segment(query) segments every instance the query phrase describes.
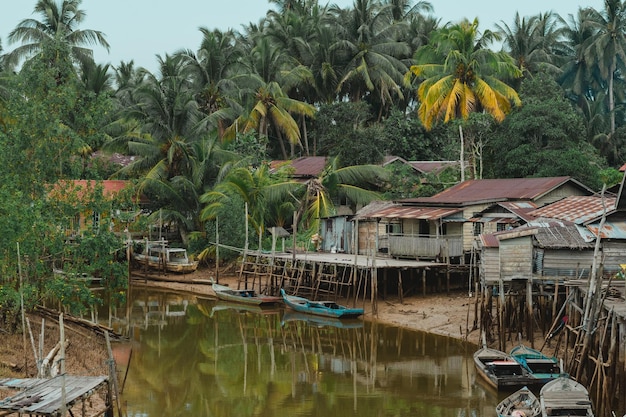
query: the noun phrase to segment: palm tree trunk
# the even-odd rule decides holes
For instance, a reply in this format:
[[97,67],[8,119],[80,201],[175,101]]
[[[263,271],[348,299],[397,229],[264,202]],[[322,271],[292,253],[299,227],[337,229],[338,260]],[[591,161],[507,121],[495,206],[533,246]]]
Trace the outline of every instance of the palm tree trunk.
[[303,115],[301,115],[302,131],[302,133],[304,144],[306,156],[310,156],[308,138],[308,133],[306,123],[306,117]]
[[[283,157],[284,161],[288,159],[288,157],[284,143],[281,132],[277,128],[276,132],[277,132],[278,141],[280,145],[281,150]],[[293,154],[293,149],[291,150],[292,154]]]
[[609,100],[610,122],[610,130],[611,138],[613,138],[615,133],[615,114],[614,91],[614,80],[616,64],[616,56],[614,56],[611,65],[609,77]]

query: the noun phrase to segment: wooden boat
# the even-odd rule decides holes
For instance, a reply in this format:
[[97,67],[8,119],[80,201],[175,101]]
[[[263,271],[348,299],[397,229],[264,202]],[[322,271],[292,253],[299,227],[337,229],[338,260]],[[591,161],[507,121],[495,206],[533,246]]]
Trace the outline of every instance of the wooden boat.
[[528,387],[523,387],[507,397],[497,405],[496,410],[498,417],[537,417],[541,415],[541,405],[539,400]]
[[362,320],[354,318],[352,319],[342,319],[309,314],[289,310],[285,312],[281,321],[282,326],[289,322],[306,322],[308,325],[318,327],[332,327],[348,329],[351,328],[362,328],[364,324]]
[[543,417],[558,416],[575,416],[594,417],[592,406],[587,389],[581,384],[568,377],[559,377],[545,384],[540,391],[540,400]]
[[361,316],[364,312],[364,310],[360,308],[350,308],[343,306],[331,301],[314,301],[301,297],[286,294],[284,290],[281,287],[281,294],[286,305],[290,308],[298,312],[303,313],[327,317],[340,318],[355,318]]
[[218,299],[226,301],[251,305],[268,305],[282,302],[282,298],[277,296],[270,296],[259,294],[255,291],[250,289],[233,289],[227,286],[221,285],[216,283],[211,280],[212,284],[212,288]]
[[165,241],[160,241],[156,242],[148,242],[141,253],[135,253],[133,257],[135,261],[142,265],[155,269],[179,273],[187,273],[194,272],[198,266],[198,261],[193,261],[189,259],[186,249],[182,248],[178,248],[168,247]]
[[537,350],[524,345],[520,345],[513,348],[510,352],[511,357],[522,365],[537,381],[535,385],[542,385],[550,381],[560,377],[568,377],[568,374],[563,372],[559,364],[559,360],[555,357],[550,357]]
[[490,385],[498,390],[505,389],[518,389],[524,386],[532,385],[535,381],[524,368],[507,353],[494,349],[484,347],[474,352],[474,360],[478,375],[486,381]]

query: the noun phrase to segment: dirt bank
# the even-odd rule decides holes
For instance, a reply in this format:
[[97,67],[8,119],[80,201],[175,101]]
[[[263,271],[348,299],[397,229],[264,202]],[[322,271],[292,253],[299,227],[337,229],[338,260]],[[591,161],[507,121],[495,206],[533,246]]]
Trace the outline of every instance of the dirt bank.
[[[371,303],[367,302],[362,305],[366,312],[364,319],[411,329],[462,339],[478,345],[479,338],[478,330],[472,331],[475,314],[474,304],[476,300],[465,293],[451,293],[449,296],[445,294],[438,294],[404,297],[402,304],[398,297],[389,297],[385,300],[378,300],[377,314],[373,314]],[[188,276],[166,276],[162,280],[145,282],[141,280],[136,280],[134,285],[143,286],[148,285],[210,296],[215,295],[208,283],[213,271],[202,270]],[[233,274],[219,276],[219,283],[237,288],[237,276]],[[174,278],[180,282],[166,281]]]

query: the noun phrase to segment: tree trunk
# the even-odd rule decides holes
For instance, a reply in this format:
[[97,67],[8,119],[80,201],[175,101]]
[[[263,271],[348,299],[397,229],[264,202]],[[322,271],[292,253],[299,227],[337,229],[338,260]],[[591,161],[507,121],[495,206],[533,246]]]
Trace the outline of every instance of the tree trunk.
[[615,133],[615,114],[614,91],[614,76],[616,65],[616,56],[614,56],[611,64],[609,78],[609,101],[610,123],[610,133],[612,139]]

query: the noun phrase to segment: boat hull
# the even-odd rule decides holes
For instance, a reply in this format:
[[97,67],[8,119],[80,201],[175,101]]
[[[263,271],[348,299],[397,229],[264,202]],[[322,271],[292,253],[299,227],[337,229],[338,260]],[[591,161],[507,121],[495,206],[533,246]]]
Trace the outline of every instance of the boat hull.
[[524,345],[520,345],[513,348],[509,353],[512,358],[523,366],[536,381],[533,385],[540,386],[560,377],[568,377],[569,375],[561,370],[557,357],[550,357],[537,350]]
[[258,294],[253,290],[236,290],[229,287],[213,283],[212,287],[215,294],[218,299],[225,301],[258,306],[276,304],[282,301],[282,297],[272,296],[267,296]]
[[293,310],[302,313],[333,318],[356,318],[364,314],[364,310],[359,308],[350,308],[339,305],[333,302],[321,301],[312,301],[302,297],[293,296],[287,295],[283,289],[281,289],[281,294],[286,305]]
[[541,415],[541,405],[539,400],[528,387],[524,387],[519,390],[511,394],[498,404],[496,408],[497,417],[537,417]]
[[540,399],[542,414],[543,417],[559,416],[573,416],[594,417],[592,406],[587,389],[581,384],[568,377],[560,377],[549,382],[542,387],[540,394]]
[[532,385],[535,381],[524,368],[504,352],[484,347],[474,353],[474,361],[478,374],[484,381],[497,390],[515,390],[527,386]]

